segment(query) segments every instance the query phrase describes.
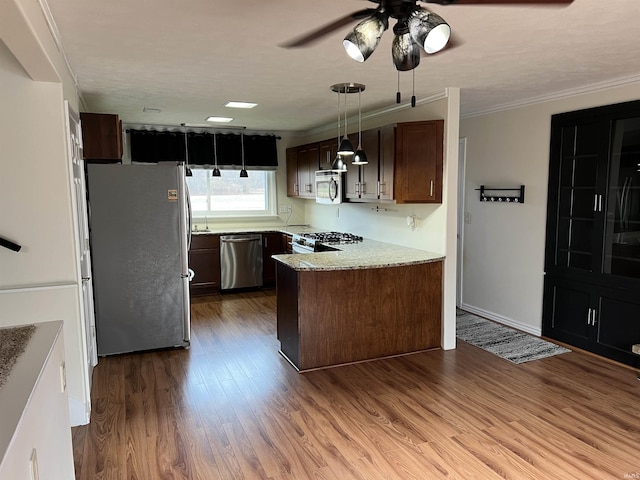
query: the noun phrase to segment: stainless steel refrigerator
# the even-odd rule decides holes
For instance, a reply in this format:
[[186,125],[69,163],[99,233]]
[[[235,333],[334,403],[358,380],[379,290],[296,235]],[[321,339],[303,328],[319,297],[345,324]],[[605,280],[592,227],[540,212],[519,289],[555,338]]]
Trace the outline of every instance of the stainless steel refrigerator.
[[91,249],[92,257],[98,356],[170,347],[188,347],[190,338],[190,304],[189,293],[188,246],[190,231],[190,211],[183,166],[175,164],[141,165],[101,164],[87,164],[87,177]]

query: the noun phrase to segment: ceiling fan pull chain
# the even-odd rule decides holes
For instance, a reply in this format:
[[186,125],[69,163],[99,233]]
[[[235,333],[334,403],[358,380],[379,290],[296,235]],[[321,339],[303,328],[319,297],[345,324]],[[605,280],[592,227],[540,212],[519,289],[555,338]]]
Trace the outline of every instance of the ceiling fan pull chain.
[[412,70],[413,76],[413,89],[412,93],[411,104],[412,108],[415,108],[416,104],[415,87],[415,69]]
[[396,96],[396,103],[399,104],[401,103],[400,83],[400,73],[399,71],[397,72],[398,78],[398,86]]

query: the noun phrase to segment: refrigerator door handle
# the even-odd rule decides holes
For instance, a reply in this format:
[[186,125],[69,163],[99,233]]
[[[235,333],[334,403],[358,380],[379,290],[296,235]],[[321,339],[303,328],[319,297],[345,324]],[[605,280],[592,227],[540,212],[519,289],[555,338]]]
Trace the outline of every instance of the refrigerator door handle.
[[187,236],[188,234],[187,251],[190,250],[192,238],[192,230],[193,226],[192,211],[189,188],[186,181],[186,177],[184,177],[184,181],[185,195],[187,210],[188,226]]

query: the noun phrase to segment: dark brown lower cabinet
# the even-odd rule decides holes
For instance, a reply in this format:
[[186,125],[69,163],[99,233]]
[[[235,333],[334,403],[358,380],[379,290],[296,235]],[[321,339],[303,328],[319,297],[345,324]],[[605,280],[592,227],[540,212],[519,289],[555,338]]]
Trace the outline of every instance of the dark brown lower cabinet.
[[560,277],[546,276],[545,285],[543,316],[543,335],[635,367],[640,368],[640,356],[632,352],[633,344],[640,344],[640,296],[636,292],[577,281]]
[[283,355],[300,371],[404,354],[439,347],[441,343],[442,307],[442,261],[428,263],[381,268],[322,271],[296,271],[281,263],[277,262],[277,333]]
[[276,271],[275,262],[271,257],[278,254],[285,253],[285,247],[283,249],[282,234],[278,232],[263,233],[263,286],[273,286],[276,281]]
[[220,292],[220,250],[219,235],[215,234],[201,234],[197,235],[192,235],[191,247],[189,251],[189,268],[194,271],[194,276],[190,284],[190,292],[192,296],[206,295],[215,294]]

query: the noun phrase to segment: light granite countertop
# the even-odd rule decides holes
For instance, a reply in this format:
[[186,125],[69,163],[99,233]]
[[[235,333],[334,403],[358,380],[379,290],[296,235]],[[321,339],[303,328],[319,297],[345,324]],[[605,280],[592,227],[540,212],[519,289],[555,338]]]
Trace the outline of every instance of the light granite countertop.
[[[297,271],[314,271],[347,270],[381,268],[426,263],[440,261],[446,258],[442,254],[366,239],[361,242],[350,244],[330,245],[340,250],[335,251],[311,253],[307,254],[282,254],[272,256],[275,260]],[[292,234],[309,233],[327,231],[307,225],[282,225],[250,226],[237,227],[230,226],[210,227],[208,231],[191,232],[196,235],[209,234],[230,234],[276,232]]]
[[0,390],[0,409],[2,413],[0,417],[0,464],[3,459],[30,400],[32,393],[57,338],[62,332],[63,321],[51,321],[37,324],[22,353],[18,355],[4,385]]
[[361,242],[350,244],[331,245],[340,250],[338,251],[321,252],[305,254],[285,254],[272,256],[275,260],[297,271],[315,271],[348,270],[382,268],[426,263],[444,260],[445,256],[441,254],[365,239]]
[[292,225],[281,224],[277,225],[245,226],[240,226],[236,227],[232,226],[218,226],[210,227],[206,230],[191,231],[193,235],[220,234],[220,235],[229,234],[261,233],[268,232],[278,232],[292,234],[320,232],[325,230],[315,228],[309,225]]

